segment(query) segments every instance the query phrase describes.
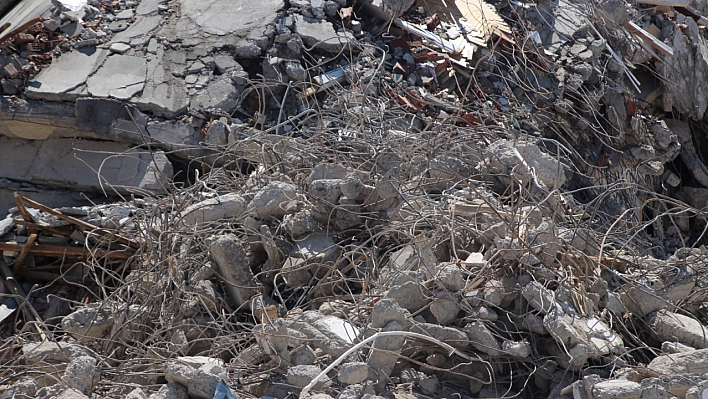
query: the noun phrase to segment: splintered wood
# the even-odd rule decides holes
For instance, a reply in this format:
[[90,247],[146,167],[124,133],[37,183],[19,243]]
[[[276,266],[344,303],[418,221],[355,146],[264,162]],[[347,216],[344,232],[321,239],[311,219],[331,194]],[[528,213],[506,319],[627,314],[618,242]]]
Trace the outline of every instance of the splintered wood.
[[464,17],[457,22],[469,29],[469,32],[479,38],[485,43],[489,42],[493,33],[509,41],[514,41],[508,36],[512,33],[510,28],[491,5],[481,0],[456,0],[454,3]]
[[418,0],[416,5],[423,7],[430,14],[437,14],[441,21],[458,27],[461,31],[461,35],[452,41],[456,48],[460,49],[461,55],[466,58],[470,58],[474,52],[475,46],[486,47],[494,34],[510,42],[514,41],[511,37],[512,32],[509,26],[496,11],[494,7],[482,0],[460,0],[434,1]]

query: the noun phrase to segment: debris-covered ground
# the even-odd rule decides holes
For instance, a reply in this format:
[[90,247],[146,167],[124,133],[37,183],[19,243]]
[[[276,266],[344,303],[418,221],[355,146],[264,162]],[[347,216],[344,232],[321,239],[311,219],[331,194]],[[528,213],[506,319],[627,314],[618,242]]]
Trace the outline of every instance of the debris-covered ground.
[[[3,398],[301,398],[336,399],[415,398],[705,398],[708,393],[708,252],[705,247],[708,177],[705,115],[708,104],[708,51],[706,3],[674,0],[520,2],[515,0],[377,1],[354,4],[349,0],[267,0],[254,9],[239,9],[245,1],[93,1],[75,10],[54,0],[46,17],[34,17],[0,34],[3,101],[0,111],[0,189],[15,193],[9,215],[0,222],[0,299],[0,390]],[[46,206],[51,204],[96,201],[86,206]]]

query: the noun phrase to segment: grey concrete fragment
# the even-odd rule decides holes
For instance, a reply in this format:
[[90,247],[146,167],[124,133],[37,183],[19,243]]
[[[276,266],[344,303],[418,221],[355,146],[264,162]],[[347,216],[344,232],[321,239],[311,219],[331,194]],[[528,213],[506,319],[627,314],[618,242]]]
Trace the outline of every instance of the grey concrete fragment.
[[642,393],[642,388],[639,383],[626,380],[618,379],[616,380],[607,380],[598,382],[589,387],[587,391],[591,398],[596,399],[612,399],[616,398],[631,399],[638,399],[645,396]]
[[223,111],[228,112],[237,106],[237,100],[240,93],[240,89],[236,88],[230,78],[222,75],[218,77],[207,85],[205,89],[200,91],[198,95],[192,98],[190,103],[192,107],[205,110],[212,109],[220,109]]
[[350,348],[355,339],[359,334],[358,329],[348,322],[334,316],[328,316],[316,311],[306,311],[293,320],[290,328],[304,335],[308,340],[308,345],[321,350],[325,353],[334,356],[339,356]]
[[168,383],[160,387],[159,391],[149,396],[149,399],[188,399],[188,395],[185,389],[179,385],[174,383]]
[[226,370],[220,365],[213,363],[208,363],[203,365],[196,370],[193,378],[189,382],[187,386],[188,394],[190,398],[205,399],[212,399],[220,381],[224,381],[228,380],[228,375]]
[[165,149],[169,148],[173,150],[178,148],[187,147],[184,152],[189,153],[194,153],[187,148],[193,148],[198,145],[201,138],[201,132],[197,132],[193,127],[186,123],[180,122],[166,121],[147,125],[148,136],[157,143],[162,143],[166,144]]
[[520,141],[515,142],[504,139],[500,139],[491,144],[486,150],[491,171],[503,175],[513,174],[516,178],[526,181],[532,180],[542,184],[549,189],[558,189],[566,182],[565,170],[568,168],[551,155],[542,152],[538,146],[530,142]]
[[195,378],[196,372],[196,368],[186,362],[182,361],[178,358],[179,359],[170,360],[167,365],[165,371],[165,377],[168,382],[175,383],[182,385],[182,386],[187,387],[190,381]]
[[193,292],[198,296],[200,300],[209,310],[214,311],[219,311],[219,297],[214,286],[214,283],[208,280],[202,280],[195,283],[193,288]]
[[292,288],[299,288],[308,285],[312,279],[312,274],[305,259],[290,256],[286,259],[281,268],[281,272],[287,285]]
[[112,44],[109,49],[112,53],[120,54],[124,54],[125,53],[132,48],[131,47],[131,46],[127,44],[118,42]]
[[676,342],[670,342],[666,341],[661,344],[661,351],[665,354],[674,354],[691,352],[696,350],[695,348]]
[[148,399],[148,395],[140,388],[136,388],[129,393],[128,393],[125,399]]
[[88,396],[92,391],[94,384],[97,380],[97,369],[96,371],[97,362],[95,358],[88,356],[80,356],[71,360],[64,372],[63,380],[69,387],[77,390]]
[[483,322],[475,321],[477,322],[470,323],[465,326],[464,331],[467,335],[471,344],[478,350],[487,354],[493,357],[500,356],[502,348],[493,335]]
[[80,341],[92,341],[98,339],[105,338],[112,328],[115,320],[113,316],[113,310],[108,307],[101,304],[89,304],[64,317],[61,323],[63,330],[69,333],[75,338]]
[[402,284],[393,286],[386,294],[385,297],[393,299],[403,308],[411,312],[415,312],[427,305],[430,301],[424,287],[420,283],[413,281],[409,281]]
[[652,332],[656,334],[662,341],[677,341],[680,343],[686,344],[694,348],[701,349],[708,348],[708,329],[702,325],[699,321],[694,318],[663,309],[650,314],[647,321]]
[[504,341],[502,344],[502,350],[507,354],[521,358],[526,358],[531,355],[532,349],[530,343],[524,340],[519,342],[511,341]]
[[[288,382],[298,388],[303,388],[309,384],[322,370],[318,366],[312,365],[301,365],[290,367],[287,372],[287,378]],[[315,385],[315,389],[321,389],[326,387],[332,383],[327,378],[323,378]]]
[[217,197],[208,199],[189,206],[184,210],[183,223],[187,225],[193,225],[199,223],[217,221],[215,220],[237,218],[244,214],[247,208],[247,202],[243,197],[237,194],[230,193]]
[[1,399],[11,399],[32,398],[36,397],[37,390],[40,388],[36,381],[30,378],[21,378],[13,384],[7,388],[0,398]]
[[274,216],[281,217],[286,214],[285,205],[291,201],[297,199],[300,192],[299,188],[291,184],[276,181],[269,184],[258,192],[250,203],[248,208],[253,211],[258,218],[267,220]]
[[244,0],[229,2],[214,0],[180,0],[182,15],[191,20],[205,32],[212,35],[222,36],[233,34],[244,36],[250,31],[263,27],[269,23],[274,22],[276,17],[276,11],[283,6],[282,0],[263,0],[257,4]]
[[34,365],[41,362],[48,362],[67,363],[72,359],[81,356],[87,355],[87,351],[81,345],[61,342],[52,342],[47,341],[43,342],[29,342],[23,345],[22,350],[22,357],[26,364],[30,365]]
[[478,307],[473,307],[466,309],[468,316],[474,319],[486,320],[494,322],[498,320],[498,315],[496,311],[492,309],[485,307],[480,306]]
[[484,302],[489,306],[493,306],[497,307],[501,305],[503,299],[506,294],[504,285],[501,281],[494,279],[486,282],[484,286]]
[[150,14],[157,11],[158,3],[159,5],[159,0],[141,0],[138,5],[136,12],[137,15],[145,15]]
[[150,78],[146,82],[142,93],[133,99],[133,103],[142,111],[147,112],[151,112],[157,116],[161,116],[167,118],[173,118],[185,112],[189,104],[189,99],[184,81],[181,79],[174,78],[163,60],[164,52],[163,48],[157,48],[157,54],[148,61],[147,66],[147,74]]
[[[405,342],[405,336],[391,336],[377,337],[372,345],[372,349],[367,360],[367,364],[369,368],[369,379],[375,382],[376,390],[380,392],[388,381],[388,378],[398,359],[398,356]],[[396,321],[390,321],[383,329],[383,331],[402,331],[402,325]]]
[[316,363],[317,359],[316,355],[308,345],[302,345],[290,353],[290,361],[292,365],[311,365]]
[[419,323],[411,327],[410,331],[430,336],[443,342],[447,343],[452,346],[459,349],[463,349],[469,346],[470,341],[467,333],[456,328],[450,327],[446,327],[435,324],[427,323]]
[[391,321],[396,321],[401,325],[404,330],[407,330],[410,324],[410,312],[398,305],[396,301],[390,298],[385,298],[378,301],[374,306],[371,312],[371,321],[370,326],[373,328],[383,328]]
[[318,225],[314,218],[312,211],[308,209],[306,209],[294,214],[286,215],[283,221],[282,225],[290,234],[293,239],[297,239],[305,234],[318,230]]
[[436,298],[432,302],[430,306],[430,310],[434,317],[435,317],[439,324],[444,325],[448,325],[454,322],[457,318],[460,308],[456,299],[453,295],[448,292],[444,291],[436,294]]
[[111,131],[110,127],[117,119],[128,117],[124,104],[118,100],[105,98],[81,98],[76,100],[75,105],[75,128],[82,131],[89,131],[96,134],[103,135],[108,135]]
[[145,83],[147,70],[147,64],[145,58],[125,55],[113,55],[108,58],[97,72],[88,79],[87,84],[87,89],[90,95],[101,97],[111,97],[123,100],[129,99],[138,93],[142,91]]
[[661,288],[656,290],[647,285],[652,282],[650,280],[647,284],[640,282],[632,282],[625,285],[620,293],[620,298],[622,302],[631,312],[640,317],[645,317],[654,312],[669,307],[671,303],[665,291]]
[[78,390],[73,388],[69,388],[56,397],[56,399],[88,399],[89,397]]
[[285,63],[285,69],[286,73],[289,77],[295,81],[305,81],[307,78],[307,73],[302,65],[298,62],[291,61]]
[[522,296],[538,311],[544,314],[556,309],[557,306],[553,292],[544,287],[543,285],[536,281],[532,281],[522,288]]
[[278,361],[290,362],[291,358],[288,350],[288,346],[296,343],[291,340],[291,334],[284,319],[275,319],[273,323],[261,324],[254,327],[256,341],[273,360]]
[[80,96],[75,90],[85,83],[88,78],[102,65],[109,52],[105,50],[87,49],[82,49],[64,54],[53,62],[49,67],[45,68],[32,80],[27,83],[25,93],[29,99],[56,101],[72,101]]
[[249,40],[241,40],[234,45],[234,52],[236,57],[243,58],[253,58],[258,57],[262,54],[262,49],[255,43]]
[[436,265],[436,272],[435,279],[443,288],[454,293],[464,288],[465,282],[461,268],[456,263],[449,262]]
[[367,363],[361,362],[351,362],[349,363],[345,363],[339,366],[338,373],[338,380],[345,384],[357,384],[362,382],[366,380],[368,376],[368,367]]
[[427,395],[433,395],[437,389],[439,382],[439,378],[435,375],[430,375],[432,376],[427,376],[419,380],[418,384],[422,392]]
[[[674,28],[673,35],[669,34],[668,43],[673,49],[674,55],[667,60],[667,64],[659,67],[657,71],[668,81],[677,80],[677,84],[665,88],[662,97],[664,110],[670,110],[674,108],[692,118],[701,119],[708,108],[708,88],[703,80],[695,80],[708,73],[708,41],[699,33],[699,29],[695,21],[691,18],[685,18],[686,30]],[[691,83],[694,79],[696,83]]]
[[350,43],[355,40],[351,34],[336,32],[332,24],[328,22],[319,21],[313,22],[299,18],[296,23],[297,33],[308,48],[311,48],[332,53],[337,53]]
[[117,33],[111,38],[111,43],[121,42],[124,43],[130,43],[132,39],[144,36],[153,31],[158,27],[161,19],[161,17],[157,15],[149,15],[136,19],[136,22],[130,25],[127,24],[127,21],[115,21],[115,26],[121,28],[121,31],[113,31]]
[[237,308],[246,303],[249,299],[260,292],[256,284],[255,278],[249,266],[249,260],[247,255],[237,236],[230,234],[221,236],[210,245],[211,258],[217,263],[219,271],[226,285],[226,289],[232,301]]

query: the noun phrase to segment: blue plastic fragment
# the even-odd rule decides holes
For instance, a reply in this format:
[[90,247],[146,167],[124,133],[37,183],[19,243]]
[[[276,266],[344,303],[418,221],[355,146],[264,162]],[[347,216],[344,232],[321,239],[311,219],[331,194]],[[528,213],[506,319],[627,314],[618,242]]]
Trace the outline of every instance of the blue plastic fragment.
[[213,397],[213,399],[236,399],[227,384],[222,380],[218,383],[215,393]]

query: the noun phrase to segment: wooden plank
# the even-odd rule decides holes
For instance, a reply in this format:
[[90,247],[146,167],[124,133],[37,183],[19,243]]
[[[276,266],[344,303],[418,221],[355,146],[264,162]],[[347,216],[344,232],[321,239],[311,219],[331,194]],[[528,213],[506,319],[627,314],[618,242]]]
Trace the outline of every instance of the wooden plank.
[[[110,251],[102,249],[94,249],[90,251],[85,248],[79,247],[72,247],[56,245],[48,245],[39,244],[29,247],[29,252],[42,255],[55,256],[85,257],[91,254],[97,257],[106,257],[116,259],[129,259],[133,254],[130,253],[123,250],[118,250]],[[24,247],[22,244],[7,242],[0,243],[0,251],[22,251]]]
[[34,244],[37,237],[37,233],[31,233],[26,243],[23,244],[23,247],[20,253],[14,262],[13,261],[12,269],[14,273],[18,273],[18,271],[22,270],[22,265],[24,261],[29,253],[31,248]]
[[23,219],[27,222],[34,222],[34,220],[27,210],[23,204],[21,200],[21,197],[18,192],[14,192],[13,195],[16,205]]
[[25,197],[19,197],[24,204],[36,209],[43,211],[78,226],[111,238],[115,238],[119,242],[136,249],[140,248],[140,244],[133,240],[117,234],[113,231],[108,231],[92,224],[68,215],[65,215],[61,212],[48,207]]
[[653,47],[665,54],[669,56],[673,56],[673,49],[669,46],[660,41],[655,37],[631,21],[629,21],[625,26],[631,33],[637,36],[645,41]]
[[509,41],[514,41],[510,37],[512,30],[508,25],[496,11],[494,7],[482,0],[454,0],[455,4],[462,14],[464,21],[457,21],[459,22],[468,25],[474,30],[481,33],[482,38],[485,42],[489,42],[494,34],[500,36]]

